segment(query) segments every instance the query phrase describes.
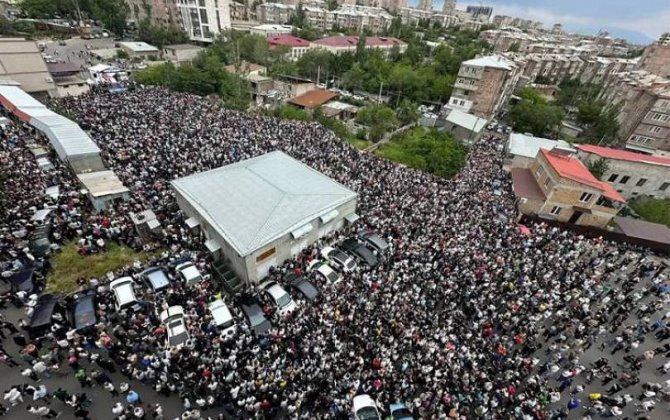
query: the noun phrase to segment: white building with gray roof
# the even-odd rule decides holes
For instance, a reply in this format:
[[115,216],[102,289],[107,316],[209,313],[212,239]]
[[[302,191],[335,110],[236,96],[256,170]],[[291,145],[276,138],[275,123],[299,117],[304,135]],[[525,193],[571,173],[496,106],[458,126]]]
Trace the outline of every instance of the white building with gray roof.
[[356,220],[357,193],[280,151],[274,152],[173,181],[172,185],[179,206],[189,217],[191,224],[197,223],[207,239],[208,248],[216,253],[215,257],[225,258],[237,275],[249,284],[254,284],[266,277],[271,267],[277,267],[320,238]]

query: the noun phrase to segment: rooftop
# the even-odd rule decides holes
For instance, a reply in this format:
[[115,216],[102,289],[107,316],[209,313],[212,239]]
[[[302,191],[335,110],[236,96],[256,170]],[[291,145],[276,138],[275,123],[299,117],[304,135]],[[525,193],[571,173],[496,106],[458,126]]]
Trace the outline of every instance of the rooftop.
[[510,136],[507,147],[509,153],[516,156],[520,156],[530,158],[535,158],[541,148],[547,150],[551,150],[557,147],[561,149],[575,153],[576,151],[570,144],[562,140],[554,140],[527,135],[519,133],[512,133]]
[[670,245],[670,228],[664,225],[623,217],[615,217],[614,220],[617,225],[617,230],[628,236]]
[[626,201],[622,196],[607,183],[597,180],[578,158],[558,154],[541,148],[540,152],[552,167],[560,176],[586,185],[601,191],[605,197],[616,201],[625,203]]
[[451,110],[445,120],[450,123],[455,124],[466,129],[477,133],[481,131],[487,123],[487,119],[480,118],[468,113],[455,109],[451,109]]
[[295,105],[305,108],[312,109],[322,105],[338,96],[338,94],[334,92],[319,89],[315,89],[307,92],[294,98],[290,99],[288,102]]
[[73,63],[47,63],[47,67],[50,73],[54,74],[65,73],[76,73],[81,72],[81,67]]
[[164,49],[183,50],[189,50],[193,49],[198,50],[204,49],[201,47],[196,45],[190,44],[175,44],[171,45],[167,45],[163,47]]
[[603,158],[650,164],[670,167],[670,158],[666,158],[657,156],[653,156],[617,149],[586,144],[576,146],[578,149],[587,153],[595,154]]
[[145,42],[132,42],[128,41],[118,43],[123,47],[127,48],[134,52],[158,52],[157,48]]
[[130,191],[122,183],[112,170],[107,170],[103,171],[79,174],[77,176],[84,186],[93,197],[101,197],[109,195],[124,193]]
[[270,153],[205,172],[172,181],[173,188],[185,197],[189,202],[226,240],[241,256],[247,256],[270,242],[299,228],[318,217],[355,198],[356,193],[295,159],[278,150]]
[[[356,47],[359,39],[357,36],[334,36],[330,37],[327,37],[314,41],[315,44],[333,47]],[[372,47],[402,45],[406,45],[405,42],[393,37],[366,37],[366,47]]]
[[278,36],[272,36],[268,37],[268,43],[272,46],[279,46],[302,47],[309,47],[310,42],[301,38],[290,35],[280,35]]
[[231,64],[223,67],[225,70],[231,73],[240,74],[247,74],[261,70],[265,70],[264,66],[253,63],[247,61],[243,61],[238,64]]
[[461,64],[470,65],[468,66],[487,67],[498,68],[506,70],[511,70],[517,66],[510,60],[502,56],[498,55],[492,55],[484,57],[477,58],[465,61]]

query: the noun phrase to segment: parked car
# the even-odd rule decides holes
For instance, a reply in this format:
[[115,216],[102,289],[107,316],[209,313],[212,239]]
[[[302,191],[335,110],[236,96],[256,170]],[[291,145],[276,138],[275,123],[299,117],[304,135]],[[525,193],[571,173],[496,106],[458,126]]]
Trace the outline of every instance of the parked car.
[[268,281],[258,285],[261,292],[268,296],[276,308],[280,315],[286,315],[294,311],[297,307],[297,305],[283,287],[276,282],[272,281]]
[[353,398],[353,415],[356,420],[382,420],[376,404],[374,400],[367,394],[358,395]]
[[389,411],[393,420],[414,420],[413,414],[405,404],[401,403],[394,404],[390,404]]
[[161,321],[165,326],[167,331],[167,345],[171,348],[185,344],[190,338],[187,327],[183,307],[178,305],[175,305],[162,312],[160,317]]
[[142,278],[143,278],[154,292],[158,292],[169,287],[170,283],[169,279],[163,270],[159,267],[150,267],[141,273]]
[[62,308],[59,304],[60,296],[55,294],[44,294],[39,297],[34,308],[29,324],[29,333],[32,338],[39,337],[48,332],[54,318],[63,319],[62,312]]
[[208,304],[208,308],[214,319],[214,322],[217,328],[221,329],[221,337],[226,339],[232,337],[236,331],[236,327],[234,319],[228,307],[224,301],[220,299],[218,299]]
[[257,334],[263,334],[269,331],[272,327],[271,323],[265,316],[261,307],[258,302],[251,298],[242,299],[240,306],[252,329]]
[[136,311],[140,309],[140,305],[136,298],[134,291],[134,280],[130,277],[122,277],[115,280],[110,283],[110,287],[115,299],[114,304],[117,311],[125,310],[129,308]]
[[14,293],[21,291],[28,292],[26,293],[30,294],[35,290],[34,275],[35,270],[31,268],[27,269],[24,269],[13,274],[9,277],[10,289],[11,292]]
[[340,275],[329,266],[329,265],[322,261],[314,259],[308,267],[308,271],[317,273],[324,277],[326,281],[332,284],[336,284],[343,280]]
[[340,246],[340,247],[344,252],[348,253],[369,266],[372,267],[376,266],[378,263],[378,259],[370,249],[363,245],[354,238],[349,238],[344,240]]
[[29,238],[29,248],[31,253],[36,257],[44,257],[50,254],[52,245],[49,239],[49,235],[50,229],[49,225],[41,225],[36,227],[32,233]]
[[319,292],[314,285],[304,278],[290,271],[284,278],[285,282],[293,288],[299,292],[307,299],[310,301],[314,301],[319,295]]
[[77,330],[85,329],[93,326],[97,322],[95,300],[96,292],[92,289],[78,293],[72,296],[70,311],[70,318],[72,326]]
[[324,247],[321,251],[321,256],[331,263],[334,268],[340,270],[344,272],[349,272],[353,271],[356,267],[356,263],[354,259],[350,256],[339,250],[332,247]]
[[389,248],[389,244],[379,235],[373,232],[369,231],[365,231],[359,234],[359,238],[372,248],[376,250],[380,255],[385,255]]
[[202,280],[202,276],[200,272],[196,266],[191,262],[186,262],[176,266],[176,271],[185,283],[189,284],[192,283],[198,283]]

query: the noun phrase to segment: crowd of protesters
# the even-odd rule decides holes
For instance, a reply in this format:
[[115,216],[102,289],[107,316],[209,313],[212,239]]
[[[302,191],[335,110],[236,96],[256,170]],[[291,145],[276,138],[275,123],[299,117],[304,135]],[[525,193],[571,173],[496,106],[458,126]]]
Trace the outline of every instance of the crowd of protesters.
[[[353,395],[369,393],[384,412],[392,402],[405,402],[418,418],[565,418],[575,412],[581,417],[620,416],[632,410],[642,415],[669,415],[667,402],[670,341],[667,274],[658,258],[644,249],[583,237],[543,225],[530,225],[530,235],[519,231],[509,178],[502,169],[502,139],[488,134],[472,148],[467,164],[454,179],[446,180],[357,151],[319,125],[235,112],[202,98],[151,87],[120,94],[95,93],[61,102],[100,145],[106,163],[132,191],[132,198],[100,213],[93,212],[68,169],[57,163],[54,171],[40,171],[24,144],[40,136],[16,123],[3,131],[0,160],[3,167],[2,250],[4,278],[28,264],[38,264],[42,278],[50,268],[47,260],[31,255],[24,239],[31,229],[30,214],[49,203],[57,207],[51,220],[54,247],[74,239],[85,252],[104,252],[105,243],[114,241],[139,249],[159,251],[147,264],[164,266],[174,280],[166,293],[138,292],[144,308],[138,312],[115,312],[107,281],[123,275],[137,276],[146,266],[138,263],[102,277],[81,279],[81,287],[97,288],[97,325],[90,331],[75,332],[64,322],[56,322],[46,336],[28,341],[20,332],[9,331],[22,349],[20,358],[0,347],[4,359],[28,370],[26,378],[72,371],[83,388],[100,386],[119,401],[111,410],[116,418],[214,418],[224,412],[235,418],[349,418]],[[358,192],[360,221],[306,249],[293,260],[270,272],[279,282],[288,270],[304,273],[321,246],[362,229],[375,230],[391,244],[388,254],[376,268],[361,266],[334,286],[313,275],[322,296],[316,303],[302,302],[288,319],[271,314],[274,327],[266,336],[256,337],[247,326],[233,300],[226,298],[238,321],[237,335],[227,341],[218,334],[206,304],[222,294],[212,277],[192,286],[179,282],[172,268],[188,258],[207,274],[210,261],[199,236],[190,232],[169,188],[169,181],[279,149]],[[172,304],[184,306],[191,339],[182,347],[169,349],[157,314]],[[152,208],[165,232],[149,243],[138,238],[129,214]],[[152,387],[158,395],[182,399],[182,413],[163,413],[162,407],[143,403],[134,387],[137,382]],[[96,396],[92,393],[60,396],[74,407],[77,417],[86,418],[86,402]],[[26,384],[5,390],[5,409],[22,402]],[[58,198],[44,198],[45,186],[60,184]],[[56,417],[58,413],[30,406],[37,415]],[[108,376],[117,371],[126,377],[116,384]],[[613,360],[619,350],[626,354],[621,364]],[[642,370],[656,372],[652,378],[640,374]],[[19,299],[30,308],[30,295]]]

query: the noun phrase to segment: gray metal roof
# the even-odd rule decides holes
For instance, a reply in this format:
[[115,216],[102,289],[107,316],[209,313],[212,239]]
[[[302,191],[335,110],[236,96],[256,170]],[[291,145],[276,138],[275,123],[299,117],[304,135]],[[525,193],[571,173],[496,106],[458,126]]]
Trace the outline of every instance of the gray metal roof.
[[446,118],[446,121],[464,128],[471,131],[478,133],[482,130],[487,123],[487,120],[465,112],[455,109],[451,109],[451,110]]
[[535,158],[540,148],[551,150],[557,147],[564,150],[576,153],[576,150],[568,143],[562,140],[554,140],[527,135],[519,133],[512,133],[510,136],[507,147],[509,153],[513,155],[531,158]]
[[78,156],[100,154],[100,149],[87,134],[74,122],[57,114],[49,116],[36,116],[31,119],[31,124],[40,130],[49,138],[50,142],[63,162]]
[[194,208],[212,227],[216,229],[241,256],[249,255],[274,240],[296,229],[356,197],[356,193],[304,164],[279,151],[274,152],[209,171],[172,181],[173,188],[186,198]]

